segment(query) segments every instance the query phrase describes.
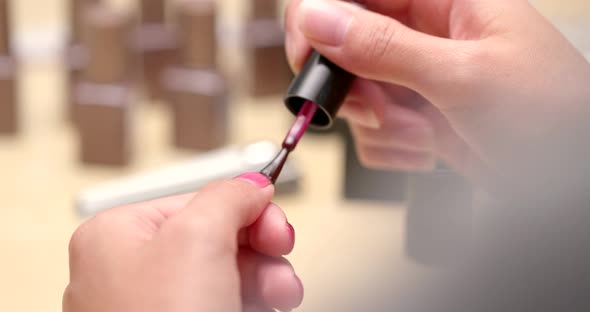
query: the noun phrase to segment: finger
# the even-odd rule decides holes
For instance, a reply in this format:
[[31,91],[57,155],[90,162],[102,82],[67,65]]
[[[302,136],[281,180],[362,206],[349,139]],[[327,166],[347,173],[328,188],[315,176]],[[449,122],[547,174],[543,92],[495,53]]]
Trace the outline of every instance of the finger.
[[299,72],[303,66],[307,58],[311,52],[311,47],[297,26],[297,10],[302,0],[291,0],[286,8],[285,17],[285,22],[286,42],[285,46],[288,60],[290,65],[294,72]]
[[251,225],[260,216],[263,211],[269,204],[274,192],[274,188],[268,179],[260,173],[249,173],[232,180],[222,180],[211,183],[202,188],[199,192],[178,215],[180,219],[184,219],[190,222],[193,220],[202,220],[219,226],[225,236],[235,238],[240,229]]
[[369,80],[361,79],[356,79],[344,103],[339,112],[339,116],[363,125],[368,127],[377,128],[383,123],[383,113],[385,110],[385,104],[388,100],[383,88],[377,83]]
[[347,119],[352,124],[375,129],[381,129],[385,127],[389,127],[393,130],[398,130],[401,128],[421,128],[419,129],[431,128],[430,121],[421,113],[419,104],[425,100],[414,92],[405,88],[361,79],[354,87],[341,109],[340,116]]
[[[166,280],[174,281],[185,285],[186,290],[197,291],[203,296],[219,296],[224,293],[224,301],[214,301],[207,302],[216,306],[207,308],[211,310],[227,310],[231,307],[241,306],[238,289],[239,285],[239,274],[237,269],[236,256],[238,252],[237,238],[239,230],[252,224],[270,203],[274,189],[268,178],[258,173],[249,173],[232,180],[223,180],[210,183],[200,190],[182,210],[165,222],[146,250],[150,253],[150,257],[157,257],[164,268],[169,268],[166,272]],[[188,280],[187,276],[200,277]],[[209,282],[203,284],[204,280]]]
[[164,222],[182,210],[190,201],[194,197],[196,193],[188,193],[154,200],[115,208],[112,210],[117,212],[128,211],[134,214],[137,219],[141,221],[144,226],[146,226],[154,232],[158,230]]
[[[287,56],[291,67],[296,73],[300,71],[311,52],[311,48],[302,32],[299,30],[297,22],[297,13],[299,6],[303,0],[290,0],[286,8],[285,17],[286,43]],[[389,16],[405,24],[409,21],[407,12],[409,0],[399,1],[392,2],[388,0],[382,0],[374,1],[369,0],[356,2],[366,5],[369,10]]]
[[355,141],[362,145],[378,148],[390,148],[408,151],[432,153],[435,149],[435,138],[434,131],[429,127],[402,127],[397,124],[392,123],[380,129],[375,129],[354,125],[350,125]]
[[382,148],[364,145],[357,143],[356,146],[358,156],[361,163],[368,168],[384,170],[420,171],[430,171],[434,169],[436,164],[434,155],[431,153],[410,151],[390,148]]
[[268,256],[283,256],[288,254],[293,250],[295,242],[295,231],[292,225],[288,222],[285,214],[279,207],[271,203],[265,210],[255,223],[249,227],[242,229],[238,234],[239,247],[248,247],[258,252]]
[[[423,94],[431,93],[434,86],[454,86],[448,82],[458,83],[457,79],[466,68],[463,64],[473,45],[468,41],[456,41],[428,35],[414,30],[391,18],[341,1],[326,0],[322,1],[305,1],[300,4],[297,16],[298,27],[313,47],[326,57],[342,67],[363,78],[388,82],[408,87]],[[442,72],[446,79],[439,79]]]
[[253,303],[259,306],[265,306],[283,310],[290,310],[300,305],[303,299],[304,292],[301,282],[295,273],[290,263],[285,258],[276,258],[265,256],[250,249],[246,248],[241,248],[238,257],[238,263],[242,284],[242,296],[246,302]]
[[256,251],[269,256],[281,256],[289,254],[293,249],[295,242],[295,231],[291,224],[289,224],[284,213],[279,207],[274,204],[270,204],[265,210],[260,217],[248,230],[248,242],[250,247]]
[[411,2],[410,0],[398,0],[394,1],[388,0],[359,0],[354,2],[356,2],[364,6],[371,11],[378,12],[382,14],[390,16],[395,15],[399,15],[405,13],[407,13],[410,6]]
[[448,36],[449,30],[449,18],[451,15],[451,10],[454,0],[423,0],[419,1],[403,0],[392,1],[390,0],[361,0],[356,2],[364,5],[368,10],[382,14],[393,18],[415,29],[419,29],[422,32],[440,36]]

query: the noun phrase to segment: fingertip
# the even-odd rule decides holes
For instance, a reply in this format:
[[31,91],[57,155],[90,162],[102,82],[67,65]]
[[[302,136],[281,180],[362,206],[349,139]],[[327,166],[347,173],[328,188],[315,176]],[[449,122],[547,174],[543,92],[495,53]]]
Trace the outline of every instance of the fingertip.
[[245,173],[235,178],[235,180],[248,182],[248,183],[257,187],[262,193],[265,199],[265,201],[270,202],[275,191],[274,185],[273,185],[271,180],[266,176],[258,172],[248,172],[250,173]]
[[262,174],[257,172],[248,172],[250,173],[245,173],[235,178],[237,179],[246,181],[262,189],[263,189],[271,185],[272,183],[269,178]]
[[298,9],[302,1],[303,0],[292,0],[286,8],[285,17],[285,23],[286,41],[285,46],[288,62],[292,70],[296,73],[300,71],[309,55],[311,54],[311,48],[306,39],[297,26],[297,21]]
[[383,148],[365,145],[361,143],[356,146],[357,150],[357,154],[362,165],[368,168],[383,170],[398,170],[407,171],[428,172],[433,170],[436,166],[436,158],[434,152],[420,151],[411,151],[406,149],[394,148]]
[[295,239],[295,235],[293,227],[288,222],[286,216],[282,210],[274,204],[270,204],[263,212],[260,217],[249,229],[249,241],[251,248],[266,255],[276,257],[289,254],[294,249]]
[[258,173],[247,173],[234,179],[218,180],[209,183],[200,190],[182,210],[177,216],[181,224],[186,224],[191,229],[195,224],[209,228],[217,227],[223,239],[228,238],[236,240],[238,232],[242,229],[251,225],[256,221],[271,201],[275,189],[265,176]]
[[289,311],[301,305],[304,295],[304,291],[303,284],[289,263],[285,260],[280,260],[273,263],[260,267],[259,276],[261,295],[266,304],[281,311]]
[[347,119],[350,123],[367,127],[375,129],[379,128],[381,124],[378,118],[375,113],[371,108],[359,101],[351,99],[347,99],[342,106],[340,110],[338,115],[343,118]]

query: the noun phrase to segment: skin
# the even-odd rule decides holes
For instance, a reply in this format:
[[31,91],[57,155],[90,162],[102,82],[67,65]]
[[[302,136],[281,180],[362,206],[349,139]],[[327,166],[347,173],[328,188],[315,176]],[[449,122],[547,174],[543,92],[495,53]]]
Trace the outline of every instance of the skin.
[[281,256],[291,253],[294,243],[294,232],[280,208],[270,202],[275,190],[266,178],[253,173],[256,182],[249,182],[243,178],[211,183],[196,194],[190,194],[134,205],[116,208],[100,214],[82,225],[73,235],[70,245],[70,282],[64,294],[63,312],[122,311],[162,312],[201,311],[275,311],[271,308],[288,311],[298,306],[302,301],[303,287],[289,262]]
[[[510,173],[517,177],[524,162],[551,153],[553,144],[545,144],[559,133],[568,133],[568,126],[589,118],[585,106],[590,94],[590,66],[565,38],[524,0],[364,0],[369,11],[335,0],[291,0],[286,13],[287,51],[291,65],[296,71],[301,68],[312,47],[336,63],[359,77],[341,112],[351,125],[361,161],[369,167],[384,169],[431,170],[439,158],[472,179],[484,180]],[[299,306],[303,297],[303,289],[290,264],[281,257],[293,250],[294,233],[281,210],[270,202],[274,188],[254,174],[237,179],[214,182],[197,193],[112,209],[84,223],[73,235],[70,245],[70,282],[64,295],[64,312],[123,311],[161,312],[208,311],[256,311],[289,310]],[[559,152],[568,152],[565,144]]]
[[590,96],[587,84],[590,79],[590,66],[584,58],[562,35],[525,0],[364,0],[367,10],[336,0],[291,0],[286,12],[287,52],[292,68],[297,71],[302,67],[312,47],[335,63],[359,77],[340,113],[350,123],[356,143],[359,157],[366,166],[379,169],[432,170],[438,158],[473,180],[485,182],[517,169],[531,157],[552,150],[546,141],[560,131],[566,132],[568,125],[578,123],[578,116],[588,117],[587,100]]

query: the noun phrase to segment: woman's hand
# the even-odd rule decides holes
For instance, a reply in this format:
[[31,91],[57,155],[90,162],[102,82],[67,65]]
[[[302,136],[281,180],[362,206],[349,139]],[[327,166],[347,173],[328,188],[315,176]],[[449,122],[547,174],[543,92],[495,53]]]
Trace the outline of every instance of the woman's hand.
[[263,175],[252,173],[230,180],[211,183],[196,194],[185,195],[117,208],[101,213],[81,226],[73,235],[70,246],[70,283],[66,290],[63,303],[65,312],[139,311],[144,312],[247,311],[266,312],[274,309],[291,310],[301,303],[303,295],[302,284],[288,261],[280,257],[291,252],[294,245],[294,231],[281,209],[270,202],[275,189]]
[[587,123],[590,73],[590,66],[581,54],[525,0],[360,0],[369,10],[345,2],[333,0],[291,0],[286,16],[287,52],[292,67],[296,70],[302,67],[312,47],[337,64],[360,77],[340,113],[351,124],[360,158],[368,167],[392,169],[427,170],[433,168],[436,158],[440,158],[469,177],[496,176],[528,166],[529,161],[556,150],[549,142],[571,124]]

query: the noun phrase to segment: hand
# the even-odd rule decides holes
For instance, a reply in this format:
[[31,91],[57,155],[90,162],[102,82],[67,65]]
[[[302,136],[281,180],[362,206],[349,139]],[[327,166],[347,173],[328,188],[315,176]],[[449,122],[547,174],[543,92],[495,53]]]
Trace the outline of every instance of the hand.
[[63,308],[64,312],[123,311],[159,312],[236,311],[266,312],[274,309],[291,310],[302,302],[303,289],[289,262],[280,256],[290,253],[294,244],[294,232],[280,208],[270,203],[274,189],[268,180],[260,174],[247,174],[232,180],[214,182],[196,193],[113,209],[100,214],[84,224],[73,235],[70,245],[70,283],[64,295]]
[[297,71],[304,64],[311,46],[335,63],[360,77],[354,86],[341,112],[351,125],[360,158],[369,167],[392,169],[428,170],[434,167],[436,157],[441,159],[471,178],[501,175],[528,165],[530,161],[558,149],[546,143],[571,124],[587,123],[587,105],[590,98],[590,66],[579,52],[525,0],[369,0],[361,1],[369,10],[336,0],[291,0],[286,14],[287,52],[292,67]]

